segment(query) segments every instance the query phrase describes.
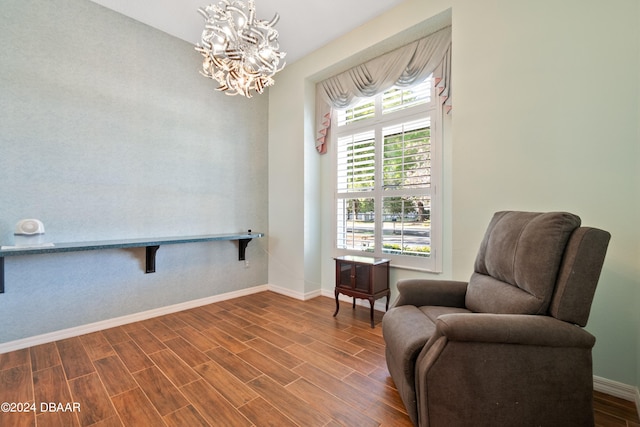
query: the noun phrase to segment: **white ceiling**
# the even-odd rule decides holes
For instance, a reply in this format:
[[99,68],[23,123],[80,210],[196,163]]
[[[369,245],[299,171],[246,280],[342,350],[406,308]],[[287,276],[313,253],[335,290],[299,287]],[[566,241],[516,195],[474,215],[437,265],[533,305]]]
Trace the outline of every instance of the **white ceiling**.
[[[290,64],[335,39],[345,34],[399,4],[405,0],[326,0],[318,1],[296,0],[255,0],[257,19],[270,20],[277,11],[280,15],[280,20],[275,27],[279,32],[280,50],[287,53],[285,60]],[[94,2],[195,45],[199,41],[204,23],[204,19],[196,10],[219,0],[91,0]]]

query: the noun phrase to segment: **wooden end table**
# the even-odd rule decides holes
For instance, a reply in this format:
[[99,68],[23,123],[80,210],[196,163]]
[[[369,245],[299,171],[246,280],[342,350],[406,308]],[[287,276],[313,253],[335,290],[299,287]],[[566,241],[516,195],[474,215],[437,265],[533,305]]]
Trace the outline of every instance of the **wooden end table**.
[[389,283],[389,269],[390,260],[386,259],[360,256],[342,256],[334,258],[336,263],[336,285],[335,289],[336,309],[334,317],[338,314],[339,308],[339,301],[338,297],[340,293],[353,297],[353,308],[355,308],[355,302],[356,298],[365,299],[369,300],[371,309],[370,319],[372,328],[374,328],[374,303],[378,298],[386,297],[386,306],[385,310],[388,310],[390,294]]

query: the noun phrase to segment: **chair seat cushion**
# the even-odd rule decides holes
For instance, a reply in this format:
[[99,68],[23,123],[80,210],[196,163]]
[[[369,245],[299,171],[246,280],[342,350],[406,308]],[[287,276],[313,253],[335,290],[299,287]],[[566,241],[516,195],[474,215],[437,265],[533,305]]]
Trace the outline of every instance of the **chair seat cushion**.
[[438,316],[451,313],[467,313],[471,311],[461,308],[434,306],[428,306],[418,307],[410,305],[391,308],[383,317],[382,328],[384,339],[386,343],[386,351],[392,355],[396,366],[388,368],[396,372],[400,372],[409,384],[413,384],[415,375],[415,364],[418,354],[435,331],[435,323]]
[[444,314],[465,313],[471,313],[471,311],[467,309],[463,308],[450,307],[436,306],[424,306],[419,308],[422,312],[435,324],[438,317]]

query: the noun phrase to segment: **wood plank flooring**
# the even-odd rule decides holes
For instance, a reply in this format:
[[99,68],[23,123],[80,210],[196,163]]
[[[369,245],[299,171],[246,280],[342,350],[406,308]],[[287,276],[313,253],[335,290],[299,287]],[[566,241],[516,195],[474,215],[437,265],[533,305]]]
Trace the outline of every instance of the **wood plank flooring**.
[[[386,368],[380,322],[383,313],[375,312],[376,329],[369,327],[369,309],[359,306],[354,310],[345,303],[336,319],[331,316],[335,307],[333,299],[320,297],[304,302],[270,292],[263,292],[185,311],[0,355],[0,402],[15,402],[13,409],[23,412],[0,412],[0,426],[136,426],[380,426],[411,426],[410,421]],[[598,426],[640,427],[633,403],[595,392],[596,418]]]

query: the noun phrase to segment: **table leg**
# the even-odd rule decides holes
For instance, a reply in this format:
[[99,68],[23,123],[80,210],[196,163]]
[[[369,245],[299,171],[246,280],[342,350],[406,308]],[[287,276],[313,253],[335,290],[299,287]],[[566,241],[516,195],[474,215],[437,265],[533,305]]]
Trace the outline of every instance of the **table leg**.
[[334,318],[338,313],[339,309],[339,301],[338,297],[339,293],[337,288],[336,287],[335,291],[336,309],[333,315]]
[[370,306],[370,316],[371,328],[374,328],[374,307],[375,299],[373,298],[369,298]]

